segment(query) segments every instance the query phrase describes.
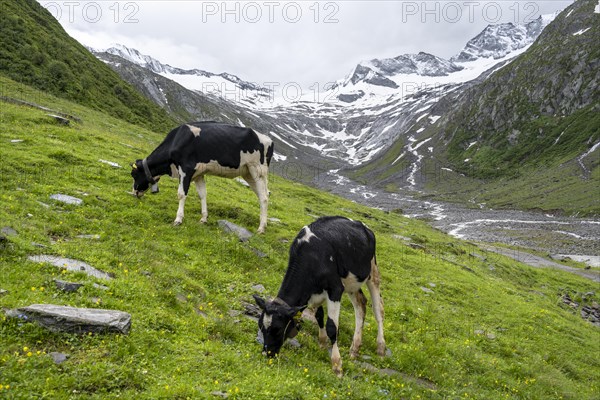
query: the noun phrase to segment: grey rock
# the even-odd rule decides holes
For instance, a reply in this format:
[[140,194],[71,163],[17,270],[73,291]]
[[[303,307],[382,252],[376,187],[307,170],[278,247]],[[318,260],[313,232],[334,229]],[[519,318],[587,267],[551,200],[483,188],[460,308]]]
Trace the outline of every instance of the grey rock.
[[186,295],[181,293],[180,293],[175,296],[178,301],[182,303],[187,303],[188,300]]
[[276,223],[280,223],[282,222],[281,219],[273,217],[269,217],[268,220],[269,222]]
[[47,248],[47,246],[46,245],[34,242],[32,242],[31,245],[35,247],[42,248]]
[[62,116],[54,114],[45,114],[48,116],[52,118],[57,122],[60,124],[64,125],[68,125],[70,124],[70,120]]
[[411,238],[406,237],[401,235],[395,234],[391,236],[394,237],[392,238],[399,240],[409,242],[411,241]]
[[229,233],[234,233],[238,237],[240,241],[245,242],[249,240],[253,235],[253,234],[246,229],[240,226],[226,220],[218,220],[218,224],[224,232]]
[[234,179],[234,180],[244,186],[249,187],[250,187],[250,186],[247,181],[240,177],[238,177]]
[[91,285],[95,288],[105,291],[109,290],[109,287],[95,283],[94,283]]
[[476,258],[482,261],[486,261],[487,259],[487,258],[477,253],[473,252],[469,254],[471,257]]
[[250,248],[250,250],[260,258],[265,258],[269,255],[259,250],[254,248]]
[[62,291],[72,293],[72,292],[76,292],[78,289],[84,285],[81,283],[73,282],[69,282],[57,279],[54,280],[55,283],[57,288]]
[[70,356],[71,355],[59,352],[50,352],[49,354],[52,358],[55,364],[60,364],[66,361]]
[[203,311],[197,308],[194,308],[194,312],[198,315],[204,318],[208,318],[208,315]]
[[358,92],[350,94],[342,94],[338,95],[338,99],[343,102],[347,103],[351,103],[361,98],[365,95],[365,91],[359,90]]
[[0,296],[2,296],[8,293],[8,291],[4,289],[0,289]]
[[36,321],[42,326],[54,332],[83,333],[115,333],[128,334],[131,326],[131,314],[122,311],[101,309],[81,308],[49,304],[35,304],[15,310],[21,315],[24,315],[28,321]]
[[260,317],[262,310],[255,304],[243,301],[241,303],[245,310],[244,313],[249,316],[257,318]]
[[288,341],[289,346],[293,347],[294,348],[298,348],[302,347],[300,343],[297,339],[294,338],[289,340]]
[[99,159],[99,162],[109,165],[115,168],[123,168],[117,163],[112,161],[101,159]]
[[422,245],[415,243],[408,243],[408,246],[414,249],[426,251],[426,247]]
[[420,289],[424,292],[429,294],[433,294],[434,292],[434,291],[428,288],[421,286]]
[[76,197],[71,196],[63,194],[54,194],[50,196],[50,199],[61,202],[66,204],[75,205],[79,206],[79,205],[83,204],[83,200]]
[[83,272],[92,277],[109,280],[113,278],[107,273],[97,269],[82,261],[50,255],[34,255],[28,257],[28,260],[39,263],[49,263],[57,267],[66,269],[73,272]]
[[84,234],[80,235],[77,235],[76,238],[83,239],[99,240],[100,239],[100,235],[96,234]]
[[213,391],[212,393],[211,391],[211,395],[216,397],[227,398],[229,397],[229,394],[227,392],[219,391]]
[[251,286],[251,289],[257,292],[262,293],[266,291],[265,287],[261,284],[258,284]]
[[14,236],[15,236],[19,233],[16,230],[10,227],[3,227],[0,231],[1,233],[7,237]]
[[434,283],[430,283],[432,282],[428,283],[428,286],[434,288],[436,287],[436,284]]

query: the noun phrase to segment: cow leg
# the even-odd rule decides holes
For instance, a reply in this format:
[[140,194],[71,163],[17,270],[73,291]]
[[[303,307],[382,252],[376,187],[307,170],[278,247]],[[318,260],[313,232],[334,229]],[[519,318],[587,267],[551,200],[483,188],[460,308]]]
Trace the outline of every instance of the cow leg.
[[342,377],[342,362],[338,346],[337,340],[339,329],[340,302],[340,297],[333,301],[331,297],[328,297],[327,304],[327,310],[328,316],[326,326],[327,334],[332,344],[331,357],[332,368],[334,372],[338,377]]
[[324,311],[322,306],[319,306],[316,311],[315,313],[315,317],[317,321],[319,328],[318,340],[321,348],[326,348],[327,344],[327,335],[324,322]]
[[248,166],[248,173],[243,176],[257,196],[259,200],[260,208],[260,220],[259,227],[257,232],[260,234],[264,233],[267,224],[268,202],[268,187],[267,189],[268,170],[262,166],[254,167],[256,166]]
[[206,188],[206,184],[203,176],[201,174],[195,181],[196,189],[200,199],[201,203],[202,216],[200,222],[202,223],[206,223],[208,214],[207,209],[207,204],[206,199],[207,193]]
[[355,311],[355,328],[352,345],[350,351],[350,356],[353,358],[357,358],[362,341],[362,333],[366,311],[366,299],[361,289],[360,288],[357,292],[353,293],[349,293],[349,296]]
[[180,182],[178,190],[178,194],[179,204],[177,213],[176,218],[173,224],[177,226],[183,222],[184,214],[184,210],[185,202],[191,181],[191,173],[187,174],[183,171],[181,167],[179,167]]
[[372,302],[372,307],[378,327],[377,344],[377,351],[378,355],[383,356],[385,355],[385,351],[384,326],[383,327],[384,313],[383,300],[380,294],[380,274],[376,263],[374,257],[371,262],[371,274],[366,283],[369,290]]

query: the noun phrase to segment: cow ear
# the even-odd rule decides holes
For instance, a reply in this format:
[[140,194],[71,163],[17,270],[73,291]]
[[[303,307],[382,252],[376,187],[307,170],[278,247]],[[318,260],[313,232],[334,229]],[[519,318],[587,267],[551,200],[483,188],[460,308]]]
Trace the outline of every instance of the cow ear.
[[258,296],[259,295],[254,294],[253,297],[254,298],[257,305],[263,310],[267,309],[266,308],[266,304],[265,300]]

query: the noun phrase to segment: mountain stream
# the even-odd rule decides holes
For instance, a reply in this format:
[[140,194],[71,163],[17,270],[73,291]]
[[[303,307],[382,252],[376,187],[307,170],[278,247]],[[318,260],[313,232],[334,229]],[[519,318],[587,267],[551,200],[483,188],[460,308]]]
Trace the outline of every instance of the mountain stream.
[[391,193],[359,184],[333,171],[318,176],[314,183],[318,187],[361,204],[388,211],[399,210],[407,217],[423,219],[433,226],[455,237],[476,242],[499,243],[532,249],[549,255],[558,261],[566,257],[593,267],[600,267],[600,220],[592,218],[578,218],[527,211],[491,209],[481,205],[477,208],[469,208],[459,204],[428,201],[416,198],[419,192],[407,189],[404,193]]

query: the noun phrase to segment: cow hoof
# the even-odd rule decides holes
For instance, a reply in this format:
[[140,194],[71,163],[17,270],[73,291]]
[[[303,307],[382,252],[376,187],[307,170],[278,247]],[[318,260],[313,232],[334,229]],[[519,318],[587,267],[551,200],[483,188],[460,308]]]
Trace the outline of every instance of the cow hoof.
[[357,350],[351,350],[350,353],[350,358],[352,359],[356,359],[358,357],[359,353]]
[[264,228],[260,228],[257,230],[257,234],[264,234],[265,230]]
[[343,376],[343,372],[341,368],[337,368],[335,367],[334,366],[333,371],[338,378],[342,378]]
[[176,220],[173,222],[173,226],[178,226],[182,224],[182,221],[178,220]]
[[200,219],[200,223],[202,224],[206,224],[207,223],[207,219],[208,218],[204,217]]
[[381,345],[378,345],[377,348],[377,354],[382,357],[385,357],[386,353],[386,348],[385,344]]

